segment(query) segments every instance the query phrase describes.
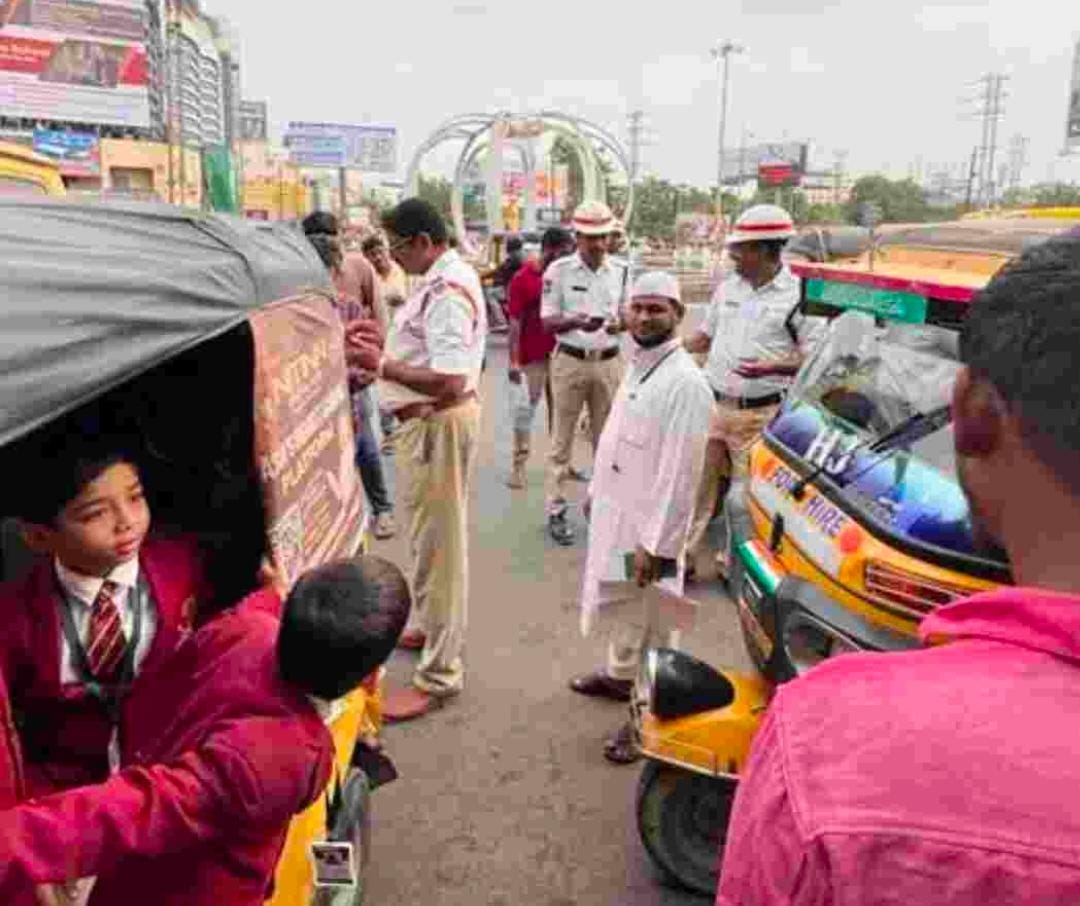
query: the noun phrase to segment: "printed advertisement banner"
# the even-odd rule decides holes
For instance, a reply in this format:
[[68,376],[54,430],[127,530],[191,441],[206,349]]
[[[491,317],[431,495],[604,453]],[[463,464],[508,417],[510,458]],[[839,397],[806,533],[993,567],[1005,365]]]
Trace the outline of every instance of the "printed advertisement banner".
[[97,176],[101,174],[101,156],[98,136],[92,133],[70,132],[38,129],[33,134],[33,147],[35,151],[57,161],[61,175],[74,177]]
[[343,326],[328,297],[312,295],[259,310],[250,319],[255,346],[256,458],[262,482],[274,563],[291,585],[308,568],[331,560],[355,555],[360,547],[364,523],[364,497],[354,459],[355,444],[345,362]]
[[105,4],[75,0],[0,0],[0,108],[9,116],[140,127],[150,126],[149,84],[150,78],[146,47],[147,14],[142,0],[111,0]]
[[345,124],[302,122],[289,122],[284,145],[290,149],[290,159],[295,163],[306,166],[345,166],[372,173],[395,173],[397,169],[397,153],[398,139],[396,126],[383,124]]

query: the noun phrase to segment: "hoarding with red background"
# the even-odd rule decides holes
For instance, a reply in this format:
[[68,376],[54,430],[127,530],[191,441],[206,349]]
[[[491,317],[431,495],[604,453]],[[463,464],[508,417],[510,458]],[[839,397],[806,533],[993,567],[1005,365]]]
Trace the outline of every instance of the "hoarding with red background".
[[101,3],[76,0],[0,0],[0,108],[7,116],[146,128],[150,125],[149,83],[150,75],[147,53],[148,17],[143,0],[110,0]]
[[266,501],[271,547],[276,565],[290,585],[307,569],[331,560],[352,556],[358,552],[364,527],[365,503],[355,464],[355,442],[345,364],[343,327],[328,297],[314,294],[259,310],[250,319],[255,344],[256,458]]

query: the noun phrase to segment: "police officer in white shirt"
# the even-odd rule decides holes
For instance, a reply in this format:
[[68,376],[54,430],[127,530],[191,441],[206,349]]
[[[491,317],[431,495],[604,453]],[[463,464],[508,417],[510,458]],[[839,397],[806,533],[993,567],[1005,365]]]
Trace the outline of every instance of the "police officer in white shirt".
[[609,238],[615,227],[615,219],[606,204],[596,201],[581,204],[574,214],[573,225],[576,234],[577,254],[552,262],[544,276],[541,315],[545,329],[557,335],[558,344],[550,362],[554,423],[546,507],[550,534],[557,543],[571,545],[575,537],[568,523],[565,484],[571,477],[571,458],[575,429],[583,409],[587,406],[594,451],[598,443],[624,370],[618,334],[623,330],[622,303],[627,287],[626,267],[613,264],[608,257]]
[[691,539],[690,573],[694,572],[698,555],[703,552],[707,527],[733,480],[741,480],[748,471],[750,448],[776,412],[804,356],[825,325],[822,319],[804,317],[799,311],[800,285],[781,259],[784,245],[795,233],[791,215],[779,206],[765,204],[751,207],[740,216],[726,242],[734,268],[719,285],[703,327],[685,342],[691,353],[709,353],[705,369],[716,403],[710,427],[710,439]]

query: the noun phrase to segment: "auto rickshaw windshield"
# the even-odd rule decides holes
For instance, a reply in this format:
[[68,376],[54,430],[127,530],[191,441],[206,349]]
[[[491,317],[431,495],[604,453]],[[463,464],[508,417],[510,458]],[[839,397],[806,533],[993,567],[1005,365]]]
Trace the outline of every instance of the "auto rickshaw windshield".
[[[850,310],[836,319],[794,385],[790,399],[819,407],[838,419],[863,441],[874,441],[918,413],[927,413],[948,404],[959,368],[957,335],[952,331],[934,325],[894,323],[879,324],[867,314]],[[951,426],[947,426],[913,443],[911,453],[950,477],[955,475]]]

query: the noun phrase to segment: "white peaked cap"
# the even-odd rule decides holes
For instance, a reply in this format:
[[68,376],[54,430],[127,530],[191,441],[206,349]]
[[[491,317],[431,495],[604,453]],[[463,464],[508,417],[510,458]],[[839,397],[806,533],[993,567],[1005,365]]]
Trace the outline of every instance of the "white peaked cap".
[[681,292],[678,280],[673,274],[665,271],[652,271],[641,274],[634,282],[631,292],[631,298],[647,296],[655,296],[667,298],[682,308]]

